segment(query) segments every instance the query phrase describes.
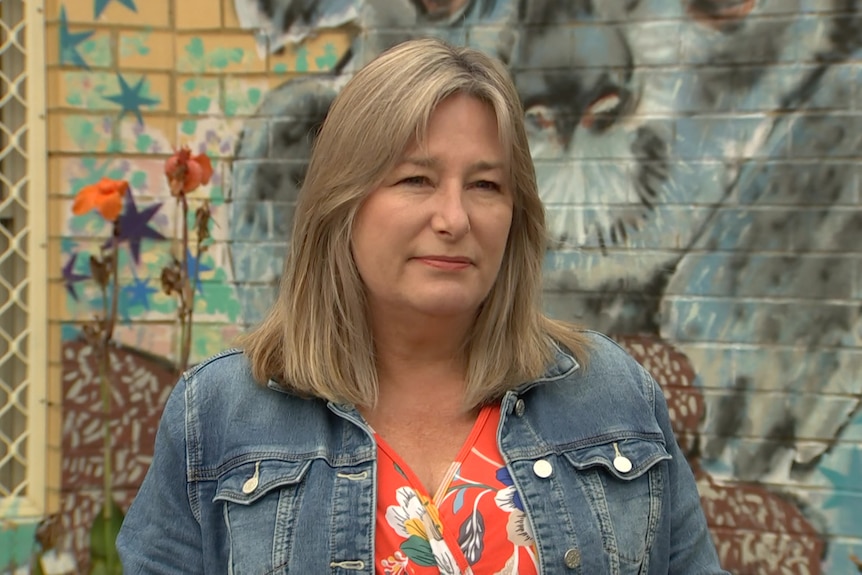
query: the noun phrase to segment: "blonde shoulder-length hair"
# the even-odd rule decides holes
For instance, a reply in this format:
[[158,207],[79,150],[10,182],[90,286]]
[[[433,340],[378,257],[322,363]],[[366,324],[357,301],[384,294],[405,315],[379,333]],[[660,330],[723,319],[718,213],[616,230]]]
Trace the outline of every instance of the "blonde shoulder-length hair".
[[263,323],[239,339],[258,381],[275,380],[297,394],[365,407],[374,407],[378,394],[374,344],[367,312],[364,288],[351,254],[352,223],[363,199],[395,167],[410,144],[423,141],[430,114],[444,98],[463,92],[488,104],[496,114],[499,135],[508,154],[509,175],[514,197],[513,217],[506,252],[497,279],[481,309],[464,346],[467,367],[465,404],[470,408],[494,400],[521,383],[540,377],[554,357],[553,340],[566,347],[583,363],[588,345],[577,327],[549,319],[541,313],[542,266],[546,236],[544,215],[523,122],[523,111],[513,82],[504,64],[474,49],[453,46],[432,38],[407,41],[387,50],[354,75],[335,99],[316,139],[295,211],[292,235],[278,297]]

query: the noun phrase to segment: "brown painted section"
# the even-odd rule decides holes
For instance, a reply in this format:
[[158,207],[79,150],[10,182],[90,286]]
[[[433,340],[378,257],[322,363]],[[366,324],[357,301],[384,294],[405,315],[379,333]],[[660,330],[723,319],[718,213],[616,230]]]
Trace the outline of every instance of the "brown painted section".
[[824,540],[791,500],[755,484],[720,484],[701,468],[697,455],[697,432],[705,411],[703,399],[699,389],[693,386],[695,371],[687,357],[672,345],[648,335],[618,335],[613,338],[648,370],[660,385],[667,401],[673,428],[682,449],[686,453],[697,480],[702,504],[723,567],[735,574],[755,574],[780,573],[790,575],[819,575],[826,546]]
[[[103,454],[101,399],[95,355],[89,345],[77,341],[63,343],[63,413],[61,507],[63,532],[78,561],[79,572],[87,572],[89,561],[89,527],[102,502]],[[114,383],[112,387],[112,406],[110,427],[113,444],[113,473],[114,495],[123,508],[127,509],[142,481],[152,457],[155,434],[164,404],[176,380],[172,370],[164,363],[123,348],[117,348],[111,352]]]

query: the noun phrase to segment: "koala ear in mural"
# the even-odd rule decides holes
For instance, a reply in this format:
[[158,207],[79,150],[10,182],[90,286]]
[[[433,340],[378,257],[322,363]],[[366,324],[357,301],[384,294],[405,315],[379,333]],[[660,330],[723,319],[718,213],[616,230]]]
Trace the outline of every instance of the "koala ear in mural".
[[233,273],[239,287],[245,321],[258,321],[273,298],[273,287],[282,271],[282,263],[293,222],[294,206],[307,165],[313,140],[341,83],[337,77],[329,75],[313,75],[291,80],[269,92],[253,119],[246,122],[238,141],[233,170],[233,199],[230,216],[231,250]]
[[259,53],[278,53],[287,45],[299,43],[310,35],[324,29],[333,29],[355,21],[359,15],[359,10],[362,0],[233,0],[236,14],[242,28],[256,30]]

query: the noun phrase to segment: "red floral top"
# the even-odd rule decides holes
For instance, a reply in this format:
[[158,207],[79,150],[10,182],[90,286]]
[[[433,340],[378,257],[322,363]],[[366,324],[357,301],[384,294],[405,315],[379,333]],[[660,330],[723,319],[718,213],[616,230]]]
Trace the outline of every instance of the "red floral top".
[[425,574],[442,575],[536,575],[538,570],[533,536],[519,495],[497,449],[496,432],[500,417],[499,405],[482,408],[472,431],[433,498],[426,493],[419,480],[395,452],[378,436],[379,473],[375,552],[376,571],[378,575]]

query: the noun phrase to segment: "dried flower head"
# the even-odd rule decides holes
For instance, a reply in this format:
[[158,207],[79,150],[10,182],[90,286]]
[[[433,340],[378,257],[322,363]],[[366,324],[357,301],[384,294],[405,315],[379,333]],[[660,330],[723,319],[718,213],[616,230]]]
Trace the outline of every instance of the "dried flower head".
[[165,162],[165,173],[169,183],[172,195],[176,197],[196,190],[199,186],[208,184],[213,174],[213,169],[209,157],[205,154],[193,155],[188,147],[182,147]]
[[211,212],[209,202],[205,201],[195,212],[195,227],[199,242],[203,242],[210,238],[209,225],[211,218]]
[[170,295],[174,293],[182,293],[183,286],[182,267],[178,260],[175,257],[170,264],[163,267],[160,278],[162,290],[166,295]]

